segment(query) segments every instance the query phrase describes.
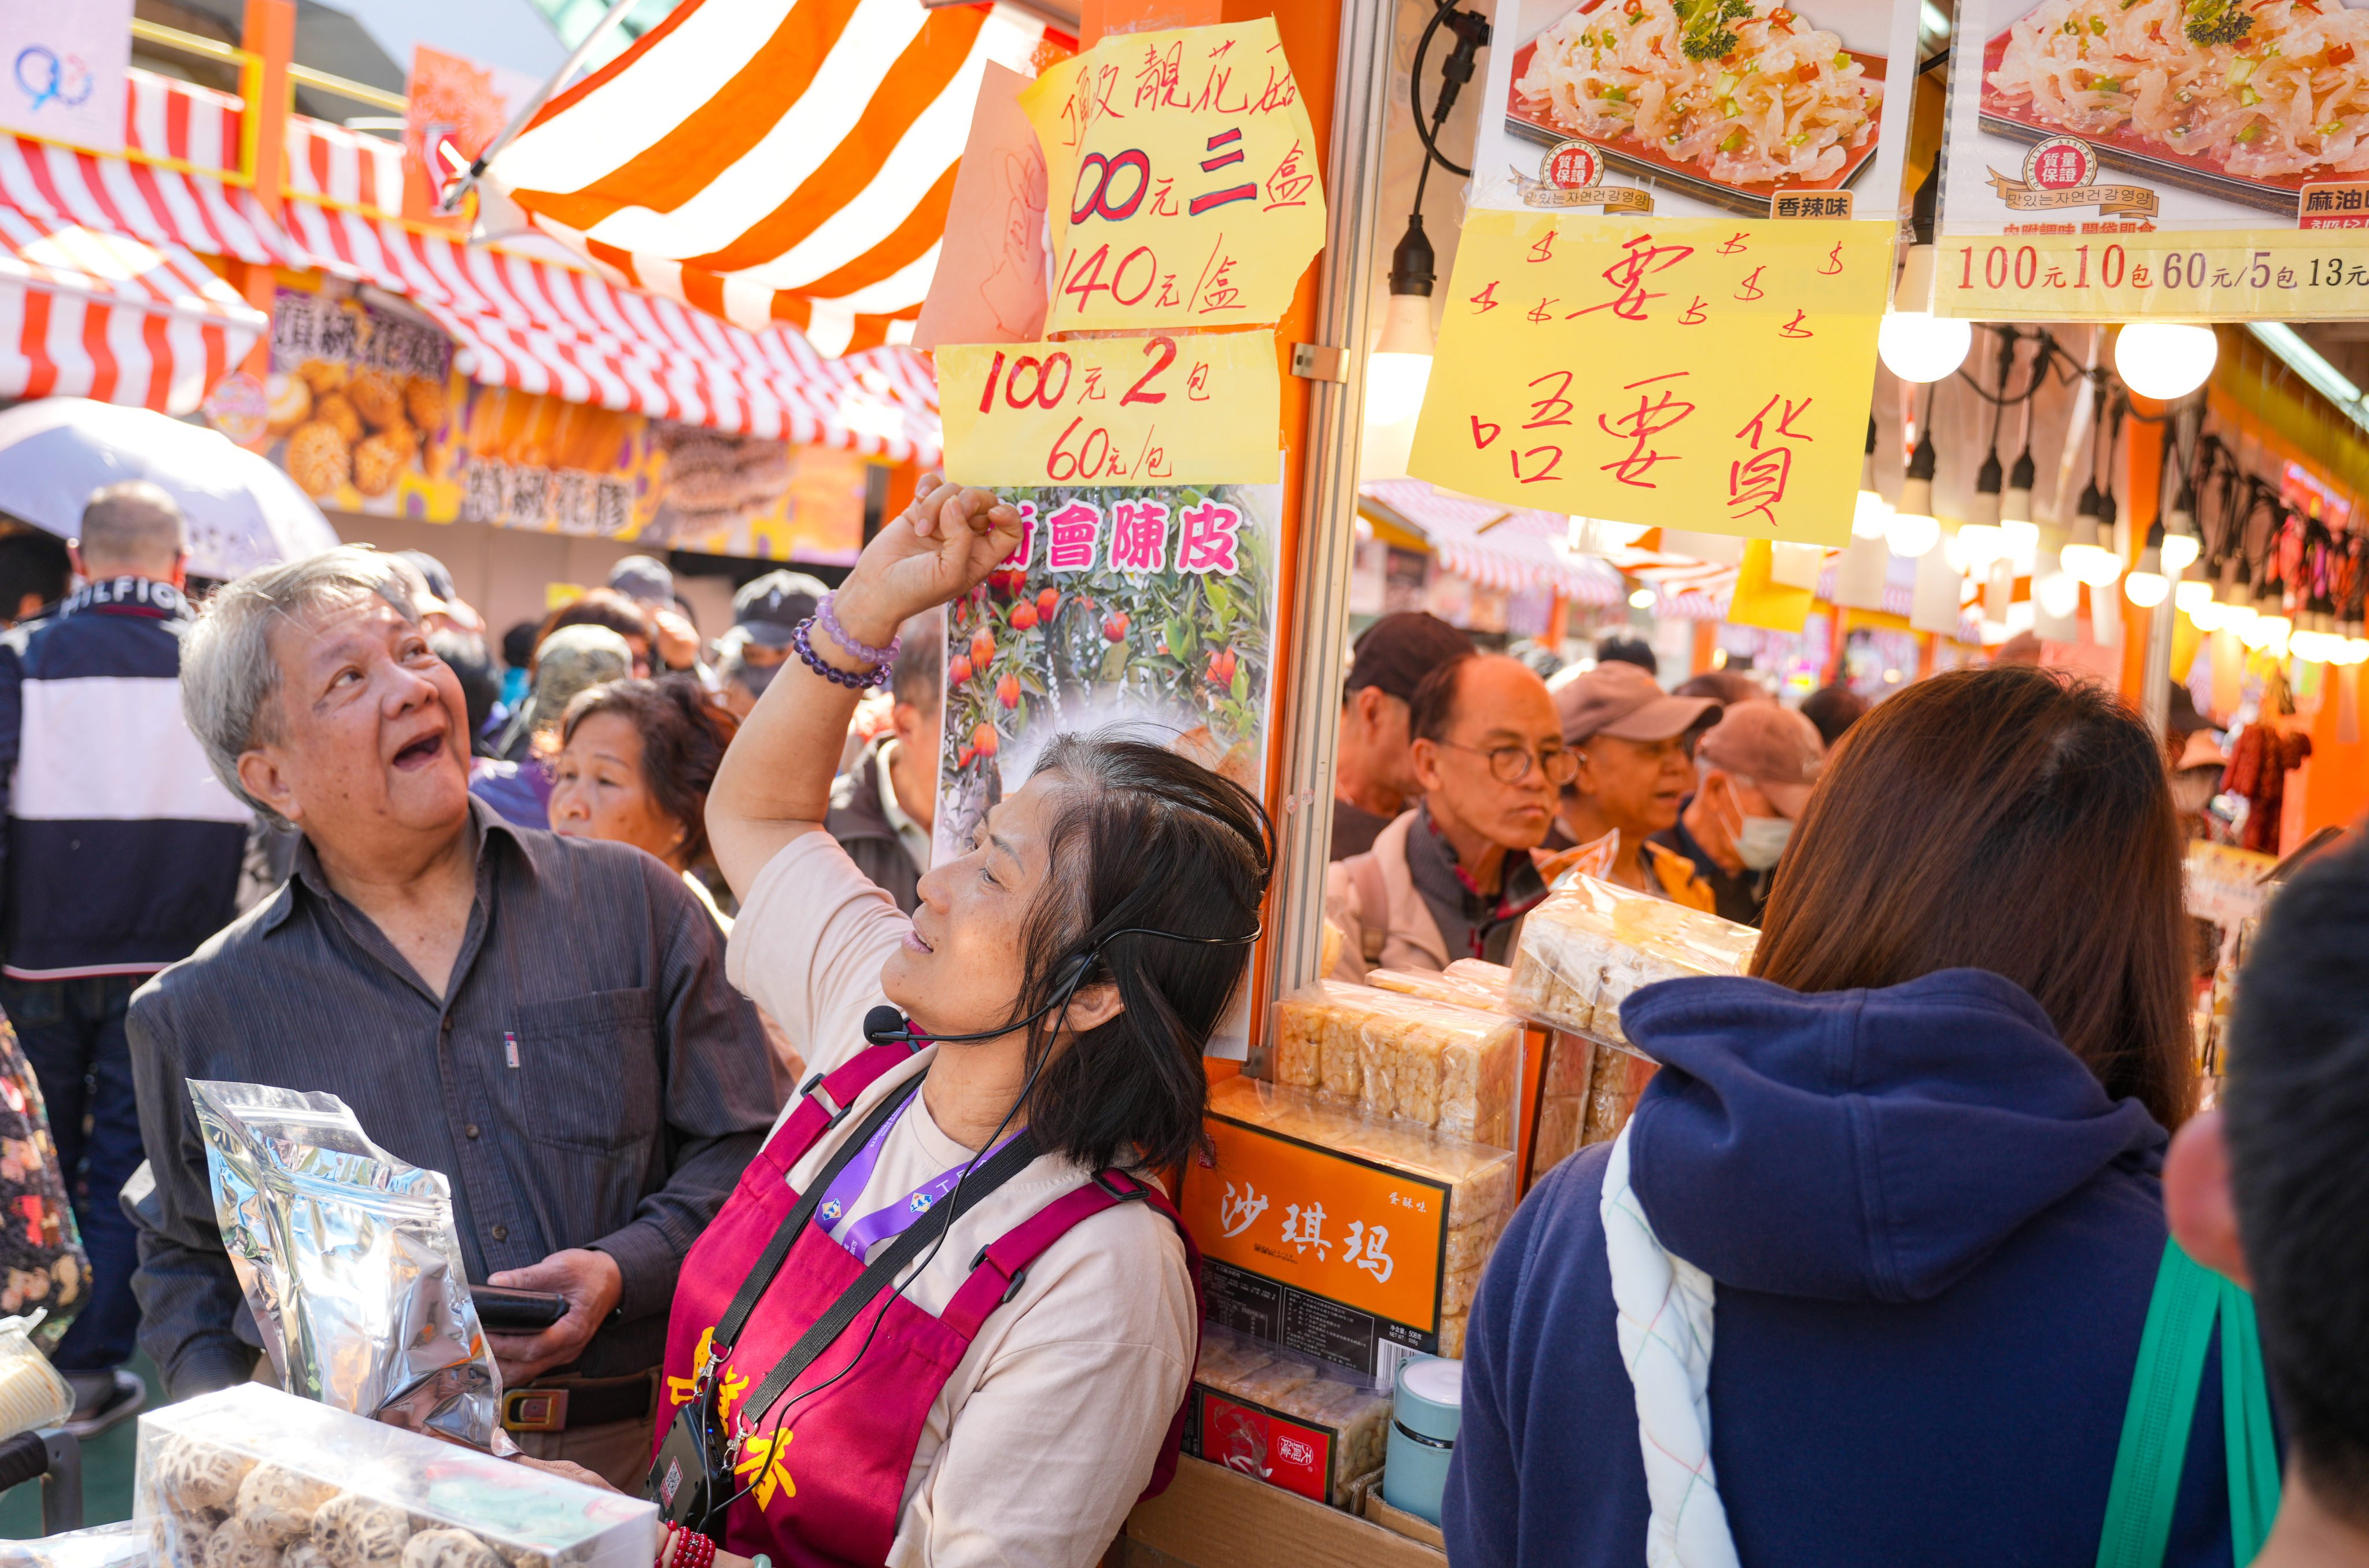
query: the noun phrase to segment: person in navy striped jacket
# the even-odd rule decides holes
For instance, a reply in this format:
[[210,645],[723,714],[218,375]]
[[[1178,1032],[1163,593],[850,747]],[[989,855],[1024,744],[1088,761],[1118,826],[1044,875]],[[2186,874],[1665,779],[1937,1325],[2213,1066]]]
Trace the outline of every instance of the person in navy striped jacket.
[[87,1301],[53,1356],[78,1400],[69,1429],[89,1436],[131,1416],[143,1401],[142,1381],[129,1370],[140,1315],[130,1284],[136,1263],[134,1231],[117,1197],[144,1157],[124,1024],[131,993],[151,974],[186,956],[234,916],[240,867],[253,813],[217,781],[182,715],[178,685],[187,555],[184,517],[169,493],[144,480],[102,487],[86,501],[72,559],[82,586],[49,614],[0,634],[0,789],[6,808],[5,910],[0,910],[0,1001],[38,1075],[93,1273]]

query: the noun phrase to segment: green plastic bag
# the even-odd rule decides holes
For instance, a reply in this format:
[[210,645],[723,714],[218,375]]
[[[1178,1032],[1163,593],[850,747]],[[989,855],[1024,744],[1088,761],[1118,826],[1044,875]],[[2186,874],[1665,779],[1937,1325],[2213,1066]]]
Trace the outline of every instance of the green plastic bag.
[[2226,1447],[2234,1561],[2242,1568],[2260,1552],[2280,1501],[2280,1478],[2255,1313],[2248,1292],[2189,1258],[2175,1242],[2167,1242],[2144,1331],[2112,1482],[2097,1568],[2159,1568],[2164,1561],[2210,1337],[2218,1321]]

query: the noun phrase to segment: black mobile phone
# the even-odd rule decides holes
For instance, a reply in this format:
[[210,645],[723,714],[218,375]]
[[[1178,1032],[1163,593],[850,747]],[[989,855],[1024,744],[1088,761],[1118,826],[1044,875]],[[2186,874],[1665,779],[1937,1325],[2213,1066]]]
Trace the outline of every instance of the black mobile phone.
[[565,1297],[555,1294],[475,1285],[469,1289],[482,1327],[490,1333],[532,1333],[551,1326],[567,1314],[568,1303]]

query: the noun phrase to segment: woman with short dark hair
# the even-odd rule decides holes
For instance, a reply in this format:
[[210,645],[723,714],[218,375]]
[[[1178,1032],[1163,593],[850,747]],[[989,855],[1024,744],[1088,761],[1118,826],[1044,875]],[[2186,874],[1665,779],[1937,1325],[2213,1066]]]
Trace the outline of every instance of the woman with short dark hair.
[[[548,811],[553,830],[566,835],[628,842],[656,856],[682,876],[715,913],[717,907],[703,876],[715,875],[704,818],[708,793],[739,725],[692,676],[671,675],[658,679],[612,681],[577,693],[564,712],[558,750],[548,763],[554,779]],[[717,913],[728,935],[730,923]]]
[[1196,1354],[1198,1311],[1190,1244],[1157,1181],[1201,1146],[1207,1085],[1201,1058],[1244,972],[1268,876],[1271,830],[1258,802],[1234,784],[1158,746],[1103,738],[1057,738],[1023,787],[991,807],[967,853],[933,863],[907,917],[824,831],[832,767],[861,688],[886,681],[900,625],[978,585],[1020,543],[1020,517],[988,493],[938,486],[875,537],[843,585],[807,621],[715,780],[707,816],[715,853],[742,901],[727,969],[820,1068],[681,1270],[665,1365],[672,1397],[652,1476],[670,1516],[700,1536],[670,1533],[660,1566],[724,1559],[1085,1568],[1100,1557],[1138,1496],[1165,1477]]
[[[1861,718],[1817,785],[1776,877],[1751,977],[1676,980],[1638,990],[1620,1010],[1624,1032],[1662,1066],[1620,1138],[1568,1159],[1531,1192],[1492,1257],[1468,1329],[1462,1424],[1445,1508],[1449,1556],[1459,1566],[1633,1564],[1655,1538],[1674,1564],[2087,1563],[2097,1561],[2134,1373],[2167,1238],[2158,1173],[2168,1136],[2195,1107],[2178,835],[2157,744],[2139,716],[2111,692],[2027,667],[1951,672],[1909,688]],[[2228,1563],[2232,1553],[2216,1361],[2206,1365],[2165,1563]]]

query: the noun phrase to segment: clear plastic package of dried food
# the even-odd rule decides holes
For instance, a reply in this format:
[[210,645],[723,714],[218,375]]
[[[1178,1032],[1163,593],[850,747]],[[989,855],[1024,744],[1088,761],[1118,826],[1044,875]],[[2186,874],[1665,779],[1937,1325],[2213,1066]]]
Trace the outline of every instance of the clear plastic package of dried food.
[[480,1452],[249,1383],[141,1415],[133,1499],[136,1518],[147,1527],[156,1568],[645,1568],[655,1557],[659,1528],[654,1504],[570,1482]]
[[35,1539],[0,1541],[0,1568],[148,1568],[151,1557],[149,1530],[138,1521],[124,1521]]
[[1619,1019],[1620,1002],[1640,987],[1670,979],[1744,973],[1759,934],[1752,928],[1583,875],[1568,881],[1525,918],[1512,970],[1510,999],[1517,1011],[1546,1024],[1626,1043]]
[[1275,1485],[1338,1506],[1345,1505],[1353,1482],[1379,1466],[1386,1450],[1390,1398],[1387,1389],[1314,1358],[1276,1352],[1258,1342],[1213,1324],[1205,1326],[1201,1361],[1187,1422],[1186,1450],[1212,1462],[1227,1465]]
[[1504,990],[1440,971],[1411,971],[1378,968],[1368,971],[1366,979],[1368,987],[1495,1013],[1509,1012]]
[[1459,1003],[1389,990],[1321,979],[1276,1003],[1275,1081],[1353,1100],[1369,1115],[1404,1119],[1494,1148],[1512,1147],[1522,1068],[1520,1019],[1505,1010],[1485,1011],[1474,1000]]

